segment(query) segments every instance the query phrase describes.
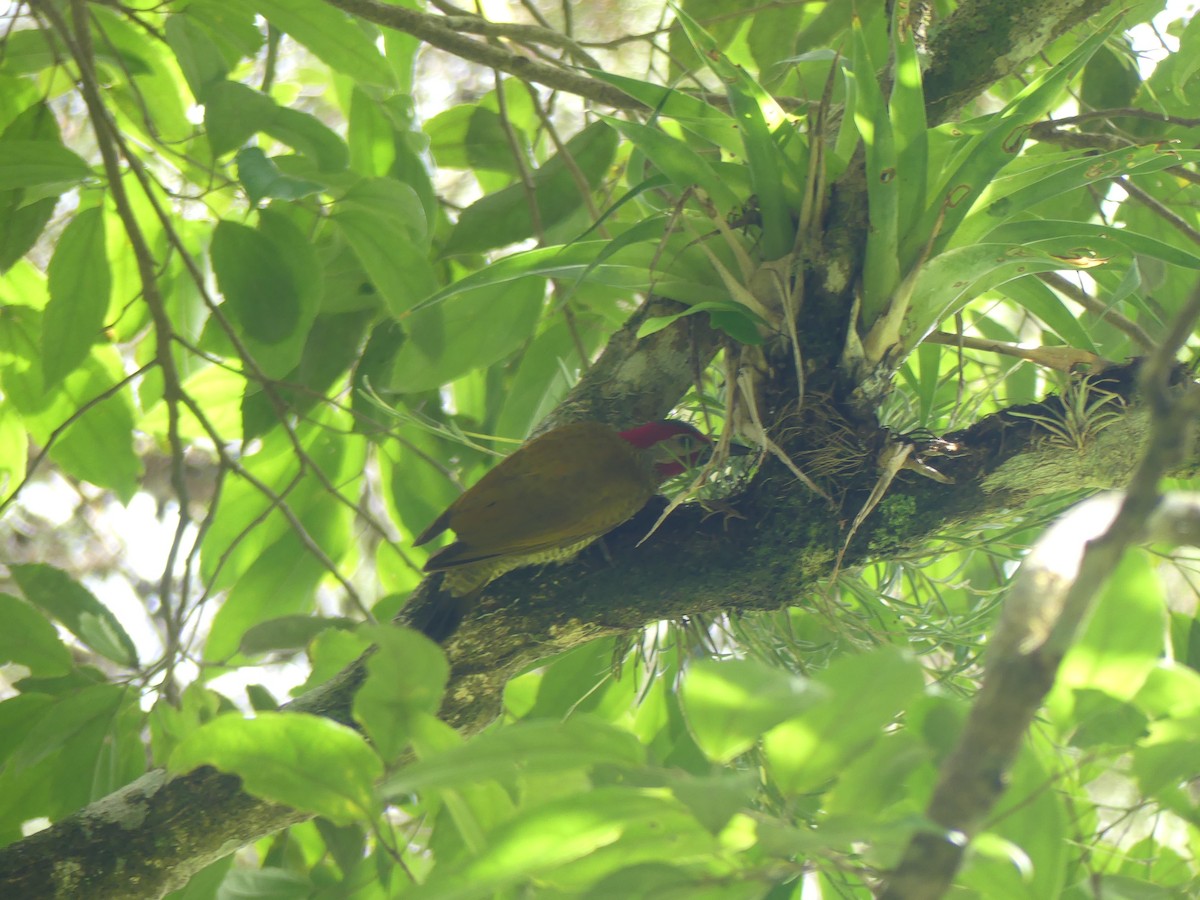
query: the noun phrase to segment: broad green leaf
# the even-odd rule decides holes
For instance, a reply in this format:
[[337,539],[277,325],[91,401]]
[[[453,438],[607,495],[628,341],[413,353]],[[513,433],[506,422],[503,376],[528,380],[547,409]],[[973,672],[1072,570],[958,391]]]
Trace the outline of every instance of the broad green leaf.
[[43,195],[50,192],[60,193],[79,184],[92,174],[89,166],[76,154],[57,141],[41,140],[6,140],[0,140],[0,191],[39,188]]
[[437,279],[425,249],[413,241],[410,228],[395,215],[382,215],[376,210],[357,204],[344,206],[340,204],[332,219],[393,314],[399,317],[437,289]]
[[[246,633],[251,627],[283,615],[302,614],[312,612],[316,587],[327,570],[291,530],[256,553],[252,562],[240,575],[215,617],[205,645],[204,656],[208,661],[224,661],[238,651]],[[329,557],[336,560],[341,556],[348,538],[348,523],[345,508],[328,500],[326,508],[313,510],[303,521],[310,536]],[[290,503],[294,503],[299,514],[304,512],[306,498],[289,496]],[[250,551],[258,543],[244,544]],[[285,523],[276,523],[275,527],[287,527]]]
[[545,282],[539,278],[527,278],[510,282],[488,285],[409,313],[400,320],[407,338],[395,355],[389,380],[383,387],[403,393],[418,392],[437,388],[473,370],[486,367],[504,358],[531,338],[545,305]]
[[67,673],[72,668],[72,657],[59,638],[53,625],[29,605],[12,595],[0,593],[0,664],[15,663],[28,667],[32,674],[39,676],[55,676]]
[[[24,189],[18,188],[8,191],[0,191],[0,275],[11,267],[35,244],[52,215],[57,203],[56,193],[36,199],[31,198]],[[42,101],[28,107],[7,126],[0,137],[0,145],[17,140],[37,140],[60,143],[61,137],[53,111]]]
[[175,56],[193,95],[199,102],[203,102],[206,90],[211,85],[223,80],[229,73],[228,64],[207,29],[191,15],[186,12],[169,16],[164,27],[165,38]]
[[237,175],[245,190],[251,204],[257,205],[260,200],[268,197],[286,200],[295,200],[321,191],[324,186],[315,182],[286,175],[258,147],[246,147],[238,152],[236,158]]
[[205,108],[204,121],[207,138],[214,156],[218,157],[240,148],[276,114],[278,108],[270,97],[238,82],[220,81],[209,86],[205,91],[204,104]]
[[1166,716],[1191,716],[1200,714],[1200,672],[1184,664],[1164,662],[1149,673],[1132,702],[1155,718]]
[[349,161],[349,151],[347,145],[337,133],[309,113],[287,107],[278,107],[275,112],[261,127],[262,131],[309,158],[320,172],[339,172],[347,168]]
[[563,721],[544,719],[527,720],[481,734],[470,742],[428,757],[405,767],[389,778],[381,789],[385,797],[394,798],[415,792],[453,789],[468,783],[489,780],[508,782],[525,774],[549,775],[587,769],[599,765],[636,767],[644,762],[646,754],[632,734],[589,716],[578,715]]
[[362,634],[371,640],[375,650],[367,661],[367,679],[354,696],[353,712],[384,760],[395,760],[407,748],[412,720],[419,715],[433,716],[438,712],[449,674],[449,667],[445,655],[437,645],[418,632],[386,626],[363,628]]
[[832,779],[878,739],[895,718],[922,689],[923,677],[920,665],[907,654],[889,647],[858,656],[840,657],[812,680],[829,692],[824,700],[767,733],[764,739],[764,750],[768,766],[783,791],[791,794],[801,794],[818,789]]
[[[495,432],[499,436],[521,439],[530,433],[534,425],[552,409],[573,384],[569,374],[579,363],[578,353],[570,329],[561,321],[543,330],[523,353],[510,389],[506,393],[503,406],[496,423]],[[435,509],[430,516],[437,515]]]
[[377,807],[372,784],[384,772],[379,758],[358,733],[327,718],[303,714],[266,712],[248,720],[237,714],[223,715],[187,736],[171,755],[168,769],[177,775],[207,764],[240,778],[245,789],[256,796],[325,817],[340,825],[372,818]]
[[142,465],[133,447],[133,420],[129,391],[117,389],[124,372],[119,356],[111,346],[95,346],[86,360],[54,391],[43,390],[41,354],[41,314],[28,306],[9,306],[0,320],[0,378],[8,404],[17,409],[33,441],[46,446],[53,434],[57,438],[50,445],[50,458],[70,474],[103,487],[112,488],[125,502],[134,495]]
[[211,248],[212,260],[219,287],[234,317],[248,336],[267,344],[276,344],[293,335],[300,319],[300,288],[277,246],[267,237],[255,229],[223,219],[215,229]]
[[716,762],[727,763],[753,746],[765,732],[786,719],[799,714],[821,700],[826,691],[810,682],[769,667],[754,659],[718,661],[702,661],[690,668],[681,690],[681,700],[692,735],[708,757]]
[[[204,412],[207,422],[220,434],[233,441],[241,439],[241,418],[238,411],[237,398],[242,396],[247,382],[242,375],[223,366],[209,366],[198,371],[184,382],[183,389]],[[141,417],[138,427],[148,433],[165,439],[168,432],[168,420],[166,404],[160,400]],[[188,409],[180,407],[179,433],[187,439],[205,439],[209,433]]]
[[149,39],[143,26],[114,9],[100,6],[89,11],[95,24],[94,39],[97,46],[103,46],[117,57],[107,68],[108,81],[104,86],[105,97],[119,113],[117,127],[126,132],[143,135],[145,139],[170,144],[190,140],[195,128],[186,115],[184,84],[173,53],[160,38]]
[[47,715],[42,716],[30,730],[8,761],[7,766],[15,773],[36,765],[97,724],[106,727],[124,703],[130,700],[130,689],[106,684],[97,684],[68,694],[55,702]]
[[91,345],[101,340],[110,298],[112,280],[106,251],[104,213],[102,207],[93,207],[76,214],[59,239],[48,269],[49,300],[43,321],[42,355],[44,385],[47,390],[56,387],[66,375],[77,368],[88,355]]
[[[533,173],[533,199],[529,196],[524,185],[516,184],[482,198],[463,210],[445,248],[448,254],[472,253],[508,245],[534,236],[537,230],[530,206],[531,200],[537,204],[539,230],[544,231],[558,224],[583,207],[585,200],[570,168],[560,154],[555,154]],[[589,189],[595,188],[607,172],[616,151],[618,134],[604,122],[594,122],[566,142],[564,152],[571,156],[577,169],[582,172]]]
[[624,787],[600,787],[582,796],[567,796],[521,812],[489,835],[486,850],[461,862],[437,866],[426,884],[412,894],[417,898],[467,898],[495,896],[497,891],[535,876],[552,879],[559,868],[581,860],[590,879],[577,874],[566,883],[577,886],[625,865],[650,859],[669,860],[679,855],[680,845],[702,849],[706,834],[684,806],[674,799]]
[[252,0],[252,4],[264,18],[305,46],[316,56],[336,71],[342,72],[357,81],[386,88],[395,85],[395,77],[373,41],[357,22],[338,9],[318,0]]
[[1147,553],[1134,552],[1126,554],[1098,597],[1083,631],[1062,660],[1056,680],[1055,691],[1082,688],[1101,690],[1121,700],[1129,700],[1139,691],[1149,674],[1158,666],[1164,651],[1163,641],[1166,630],[1167,608],[1162,585]]
[[512,147],[498,112],[475,104],[466,104],[453,107],[431,118],[423,127],[431,142],[431,151],[440,167],[490,171],[519,174],[513,154],[528,152],[522,141],[516,148]]
[[249,628],[243,634],[239,649],[243,654],[254,655],[274,651],[303,649],[314,637],[329,628],[350,629],[358,624],[350,618],[300,615],[290,615],[271,619]]
[[0,409],[0,500],[6,499],[26,477],[29,452],[28,447],[28,435],[18,412],[10,405],[2,405]]
[[132,641],[112,612],[89,591],[61,570],[44,564],[10,565],[10,572],[28,601],[56,618],[85,644],[114,662],[132,668],[138,665],[137,651]]

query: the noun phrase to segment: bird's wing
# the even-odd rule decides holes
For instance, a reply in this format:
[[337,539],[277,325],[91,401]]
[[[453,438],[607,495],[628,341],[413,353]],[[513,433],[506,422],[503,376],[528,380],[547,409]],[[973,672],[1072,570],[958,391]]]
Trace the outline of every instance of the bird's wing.
[[432,557],[427,568],[438,570],[503,556],[524,556],[575,545],[600,536],[633,516],[653,495],[653,481],[638,468],[632,448],[608,428],[589,436],[586,460],[568,451],[581,446],[578,434],[560,434],[573,425],[546,434],[496,467],[447,511],[448,521],[442,526],[452,528],[459,540]]

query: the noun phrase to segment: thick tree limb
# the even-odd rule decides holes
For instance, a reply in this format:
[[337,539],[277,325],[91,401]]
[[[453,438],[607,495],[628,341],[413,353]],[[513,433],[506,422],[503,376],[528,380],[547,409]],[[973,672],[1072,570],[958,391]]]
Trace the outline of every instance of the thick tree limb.
[[[590,552],[569,565],[517,571],[490,586],[475,617],[470,618],[447,649],[453,668],[442,716],[469,734],[491,721],[507,679],[531,661],[605,635],[627,633],[655,620],[704,613],[773,609],[802,602],[831,571],[843,535],[823,501],[817,501],[779,466],[769,465],[737,506],[748,518],[724,524],[697,508],[680,508],[643,546],[638,546],[654,516],[637,518],[607,540],[611,561]],[[237,779],[200,770],[166,782],[158,771],[32,837],[0,850],[0,884],[17,896],[113,898],[153,897],[185,883],[189,875],[245,843],[302,819],[302,814],[241,794]],[[972,453],[946,462],[944,469],[957,483],[948,486],[915,476],[898,484],[862,526],[845,563],[888,557],[952,529],[957,536],[1058,492],[1123,485],[1129,478],[1147,434],[1148,413],[1135,403],[1080,451],[1048,447],[1046,430],[1031,420],[997,413],[957,437]],[[354,668],[291,706],[345,721],[362,672]],[[1191,444],[1177,475],[1200,470],[1200,447]],[[869,492],[870,472],[845,500],[848,508]]]

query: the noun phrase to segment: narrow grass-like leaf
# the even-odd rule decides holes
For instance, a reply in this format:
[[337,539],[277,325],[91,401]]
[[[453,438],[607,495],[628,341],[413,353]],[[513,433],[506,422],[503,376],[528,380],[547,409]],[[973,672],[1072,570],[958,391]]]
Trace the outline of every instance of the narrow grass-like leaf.
[[791,213],[787,207],[782,179],[781,153],[773,137],[767,114],[782,121],[783,112],[771,96],[741,67],[730,62],[721,51],[716,42],[699,24],[678,7],[676,15],[697,52],[724,84],[741,134],[744,151],[749,169],[752,189],[757,200],[762,222],[762,255],[768,261],[780,258],[792,249],[795,234]]
[[1096,353],[1100,352],[1086,330],[1076,317],[1053,290],[1037,278],[1021,278],[1005,283],[999,290],[1036,317],[1070,346]]
[[734,193],[710,163],[681,140],[670,136],[657,127],[614,118],[607,118],[613,127],[632,143],[682,191],[694,186],[700,188],[714,204],[718,215],[727,216],[745,201]]
[[901,252],[905,259],[915,258],[940,225],[940,233],[934,245],[935,253],[948,246],[959,226],[996,175],[1021,151],[1028,127],[1043,116],[1059,99],[1064,88],[1115,30],[1120,22],[1119,16],[1084,41],[1061,62],[1030,83],[999,113],[992,117],[986,131],[971,140],[959,157],[961,161],[939,187],[916,228],[906,238]]
[[[906,4],[898,3],[894,5],[891,31],[894,60],[893,81],[889,103],[889,115],[895,148],[898,201],[898,228],[901,235],[909,233],[916,225],[926,201],[928,153],[927,121],[921,69],[908,16],[909,10]],[[907,269],[915,260],[905,259],[900,261],[902,270]]]
[[1094,183],[1108,181],[1119,177],[1152,173],[1186,162],[1193,162],[1200,158],[1200,151],[1163,151],[1158,145],[1135,148],[1125,148],[1098,155],[1081,156],[1077,153],[1056,154],[1048,158],[1040,157],[1030,161],[1034,165],[1031,169],[996,178],[982,193],[974,208],[960,226],[949,246],[961,246],[980,240],[986,240],[992,229],[1012,219],[1024,211],[1052,198]]
[[655,115],[676,120],[687,130],[731,154],[738,154],[741,150],[741,142],[734,119],[727,113],[698,98],[659,84],[655,84],[600,70],[586,69],[594,77],[620,88],[631,96],[641,101],[654,111]]
[[913,301],[900,328],[899,343],[902,354],[906,355],[943,319],[983,291],[1024,275],[1071,268],[1066,252],[1052,253],[1050,248],[1011,244],[988,243],[953,249],[939,255],[926,264],[917,277],[912,289]]
[[853,79],[857,85],[856,123],[864,144],[866,157],[869,223],[863,269],[862,318],[868,328],[884,308],[900,280],[899,255],[899,193],[896,150],[891,121],[875,73],[861,25],[856,18],[854,32]]

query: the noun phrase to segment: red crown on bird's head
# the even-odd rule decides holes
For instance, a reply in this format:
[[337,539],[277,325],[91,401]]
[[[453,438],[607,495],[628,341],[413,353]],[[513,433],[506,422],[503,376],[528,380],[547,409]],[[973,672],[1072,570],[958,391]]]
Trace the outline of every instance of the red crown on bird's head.
[[711,443],[710,438],[691,425],[677,420],[665,419],[651,422],[620,432],[622,438],[640,450],[651,450],[657,448],[663,451],[662,458],[655,461],[655,470],[660,479],[670,478],[681,473],[698,462],[699,458],[706,452]]

